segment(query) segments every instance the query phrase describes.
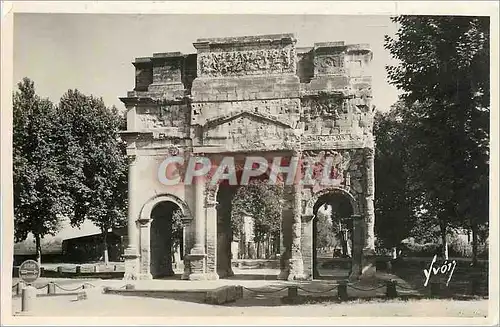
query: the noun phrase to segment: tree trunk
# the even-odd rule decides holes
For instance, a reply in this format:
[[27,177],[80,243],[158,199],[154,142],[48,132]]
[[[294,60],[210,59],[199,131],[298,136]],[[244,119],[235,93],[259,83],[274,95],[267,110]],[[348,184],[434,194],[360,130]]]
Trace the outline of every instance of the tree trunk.
[[183,261],[184,259],[184,239],[182,238],[179,244],[180,260]]
[[392,247],[392,259],[397,259],[397,247]]
[[478,256],[477,258],[478,250],[478,227],[476,223],[474,221],[472,224],[472,264],[473,266],[477,266],[478,262]]
[[36,250],[35,248],[36,254],[36,261],[37,261],[39,266],[41,267],[41,257],[42,253],[41,248],[41,238],[39,234],[35,234],[35,244]]
[[108,249],[107,238],[108,234],[107,229],[105,229],[102,231],[103,235],[103,241],[104,257],[104,261],[106,268],[109,264],[109,256]]
[[442,244],[443,248],[443,256],[445,260],[448,260],[448,250],[447,233],[446,223],[442,223],[440,227],[441,231]]

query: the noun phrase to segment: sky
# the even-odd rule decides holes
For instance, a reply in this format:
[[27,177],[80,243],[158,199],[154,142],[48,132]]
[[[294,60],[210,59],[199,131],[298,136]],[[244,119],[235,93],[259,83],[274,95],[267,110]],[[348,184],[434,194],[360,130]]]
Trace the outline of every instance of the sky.
[[199,38],[287,33],[294,33],[297,39],[297,47],[313,46],[314,42],[343,41],[347,44],[370,43],[373,53],[371,68],[373,79],[373,103],[379,110],[386,111],[397,99],[398,90],[387,82],[385,67],[396,63],[383,46],[384,35],[394,35],[398,27],[386,16],[353,15],[349,16],[317,15],[195,15],[165,14],[149,15],[127,14],[44,14],[16,13],[14,17],[14,83],[18,83],[25,76],[33,80],[38,94],[57,103],[62,95],[69,89],[77,89],[84,93],[102,97],[108,106],[114,105],[121,109],[125,109],[119,98],[134,88],[135,72],[132,63],[136,57],[145,57],[157,52],[173,52],[192,53],[196,51],[192,44]]

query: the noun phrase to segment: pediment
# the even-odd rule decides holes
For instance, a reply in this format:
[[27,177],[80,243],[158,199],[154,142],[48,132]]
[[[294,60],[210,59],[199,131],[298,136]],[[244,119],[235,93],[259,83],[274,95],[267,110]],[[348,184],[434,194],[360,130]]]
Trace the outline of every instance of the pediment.
[[281,126],[283,128],[294,128],[289,122],[285,121],[281,118],[273,115],[271,115],[256,111],[255,112],[247,111],[236,111],[228,114],[218,116],[207,120],[205,126],[209,128],[214,128],[215,126],[222,125],[234,120],[239,119],[248,119],[254,122],[262,122],[263,125],[267,125],[269,124]]
[[267,149],[271,148],[275,145],[280,145],[293,137],[295,130],[287,124],[272,119],[268,119],[258,114],[244,112],[228,117],[220,118],[212,122],[211,128],[207,124],[203,134],[203,144],[207,146],[223,146],[230,149]]

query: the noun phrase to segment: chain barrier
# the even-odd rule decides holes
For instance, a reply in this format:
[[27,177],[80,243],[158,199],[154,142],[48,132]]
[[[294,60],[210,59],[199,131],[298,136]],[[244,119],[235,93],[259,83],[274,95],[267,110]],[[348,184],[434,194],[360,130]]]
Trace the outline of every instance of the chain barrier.
[[299,289],[306,292],[311,293],[317,294],[326,293],[330,292],[338,288],[338,285],[335,286],[331,288],[326,290],[318,291],[308,290],[301,287],[296,287]]
[[376,287],[368,289],[359,288],[354,286],[350,284],[347,284],[347,286],[353,289],[360,291],[371,291],[380,289],[386,287],[386,285],[380,285]]
[[84,285],[79,286],[73,289],[68,289],[63,287],[58,284],[56,284],[54,283],[55,286],[60,289],[64,291],[72,292],[77,290],[85,288],[84,287]]
[[[63,290],[68,291],[74,291],[79,289],[83,289],[85,285],[87,285],[93,288],[97,287],[96,286],[90,283],[86,282],[74,289],[66,289],[56,283],[53,283],[57,287]],[[40,286],[33,286],[38,290],[40,290],[46,288],[51,283],[47,283],[47,284]],[[12,289],[15,289],[19,284],[19,282],[12,286]]]
[[244,289],[251,292],[258,293],[262,293],[267,294],[276,293],[288,288],[288,286],[285,286],[276,290],[269,291],[265,291],[260,289],[253,289],[245,287],[242,288]]
[[420,291],[426,289],[426,287],[422,287],[417,289],[411,287],[407,287],[402,285],[398,283],[397,285],[396,283],[396,287],[400,288],[404,290],[415,291]]

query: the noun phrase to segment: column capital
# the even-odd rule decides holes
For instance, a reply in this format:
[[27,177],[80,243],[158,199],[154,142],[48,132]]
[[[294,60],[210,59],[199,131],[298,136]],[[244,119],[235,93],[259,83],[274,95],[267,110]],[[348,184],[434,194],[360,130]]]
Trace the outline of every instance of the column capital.
[[143,228],[146,227],[151,223],[152,219],[144,218],[140,218],[136,220],[136,224],[137,222],[139,226]]
[[375,152],[373,147],[365,147],[364,149],[364,153],[366,157],[371,159],[372,158],[374,157],[374,152]]
[[128,154],[127,156],[128,160],[128,164],[131,165],[135,165],[137,162],[137,155],[135,154]]

